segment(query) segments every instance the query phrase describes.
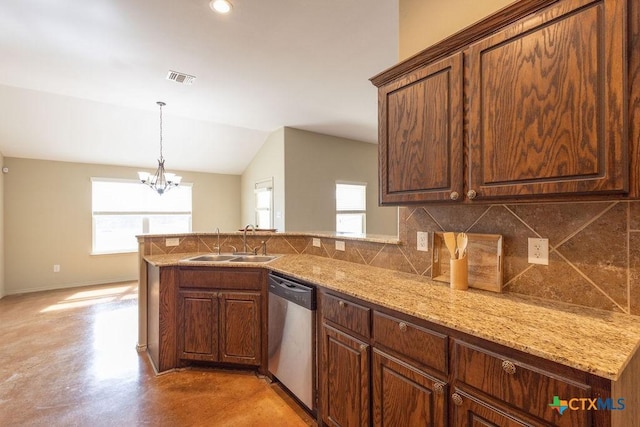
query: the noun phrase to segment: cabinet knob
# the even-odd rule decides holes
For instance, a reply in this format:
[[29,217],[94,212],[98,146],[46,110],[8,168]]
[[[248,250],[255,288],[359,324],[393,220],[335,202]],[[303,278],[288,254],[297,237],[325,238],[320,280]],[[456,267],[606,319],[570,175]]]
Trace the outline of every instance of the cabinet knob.
[[455,201],[459,199],[459,193],[455,191],[454,191],[450,193],[450,199]]
[[467,193],[467,197],[472,200],[473,199],[475,199],[477,195],[477,192],[474,190],[469,190]]
[[433,389],[436,394],[443,394],[444,390],[444,384],[438,382],[434,382]]
[[506,360],[505,359],[502,363],[502,367],[505,373],[511,375],[515,374],[516,370],[516,367],[514,363],[510,361]]
[[367,347],[367,345],[365,344],[360,344],[359,348],[361,352],[362,352],[366,351]]
[[453,402],[456,406],[460,406],[463,404],[463,400],[461,396],[457,393],[453,393],[451,397]]
[[404,322],[399,322],[399,327],[400,331],[405,332],[407,329],[407,324]]
[[339,306],[342,308],[344,308],[346,304],[345,303],[344,301],[340,300],[339,302]]

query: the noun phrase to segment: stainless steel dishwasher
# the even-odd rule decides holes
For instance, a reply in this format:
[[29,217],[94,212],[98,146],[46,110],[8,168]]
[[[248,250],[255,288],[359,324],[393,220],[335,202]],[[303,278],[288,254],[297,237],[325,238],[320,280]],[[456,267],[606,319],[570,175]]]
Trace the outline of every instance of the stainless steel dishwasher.
[[315,413],[316,379],[315,361],[316,357],[315,342],[316,322],[315,311],[316,305],[315,288],[297,281],[270,273],[269,279],[268,344],[268,368],[270,373],[304,405],[311,411]]

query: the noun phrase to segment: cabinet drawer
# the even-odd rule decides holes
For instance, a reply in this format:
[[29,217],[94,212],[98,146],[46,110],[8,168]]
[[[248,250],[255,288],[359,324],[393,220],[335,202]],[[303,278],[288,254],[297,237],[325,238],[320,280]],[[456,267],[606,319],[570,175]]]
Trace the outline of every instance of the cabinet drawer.
[[387,347],[420,364],[428,366],[446,374],[447,372],[448,340],[447,336],[395,318],[375,311],[373,317],[373,335],[375,343]]
[[262,270],[255,270],[232,268],[180,268],[179,286],[185,288],[204,288],[227,289],[242,290],[246,289],[251,290],[262,290],[263,276]]
[[487,351],[456,340],[454,348],[454,377],[456,381],[460,381],[519,409],[559,426],[591,425],[590,411],[582,410],[566,410],[562,416],[548,404],[554,402],[554,396],[558,396],[562,400],[585,398],[592,398],[590,386],[519,362],[511,358]]
[[322,294],[322,316],[327,320],[344,327],[364,337],[370,338],[370,309],[346,300],[327,294]]

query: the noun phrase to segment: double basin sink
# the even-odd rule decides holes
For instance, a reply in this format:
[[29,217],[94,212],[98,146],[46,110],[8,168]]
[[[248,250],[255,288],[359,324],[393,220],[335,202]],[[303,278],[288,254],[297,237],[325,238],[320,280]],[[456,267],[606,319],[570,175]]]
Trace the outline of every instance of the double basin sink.
[[266,263],[278,257],[278,255],[265,255],[243,254],[205,254],[183,259],[182,262],[191,263],[229,262],[236,263]]

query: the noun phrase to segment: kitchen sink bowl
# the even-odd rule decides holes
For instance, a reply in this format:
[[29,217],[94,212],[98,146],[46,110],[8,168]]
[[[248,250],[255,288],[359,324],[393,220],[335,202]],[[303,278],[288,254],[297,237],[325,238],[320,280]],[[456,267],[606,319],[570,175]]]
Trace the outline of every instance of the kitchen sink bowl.
[[234,255],[228,254],[223,255],[213,254],[208,254],[204,255],[201,255],[185,259],[182,261],[193,262],[212,262],[227,261],[237,257]]
[[242,254],[205,254],[183,259],[182,262],[189,263],[198,263],[219,262],[250,263],[263,263],[268,262],[278,257],[278,255],[264,255]]
[[242,255],[244,256],[240,256],[230,259],[229,262],[267,262],[277,258],[277,256],[271,255]]

